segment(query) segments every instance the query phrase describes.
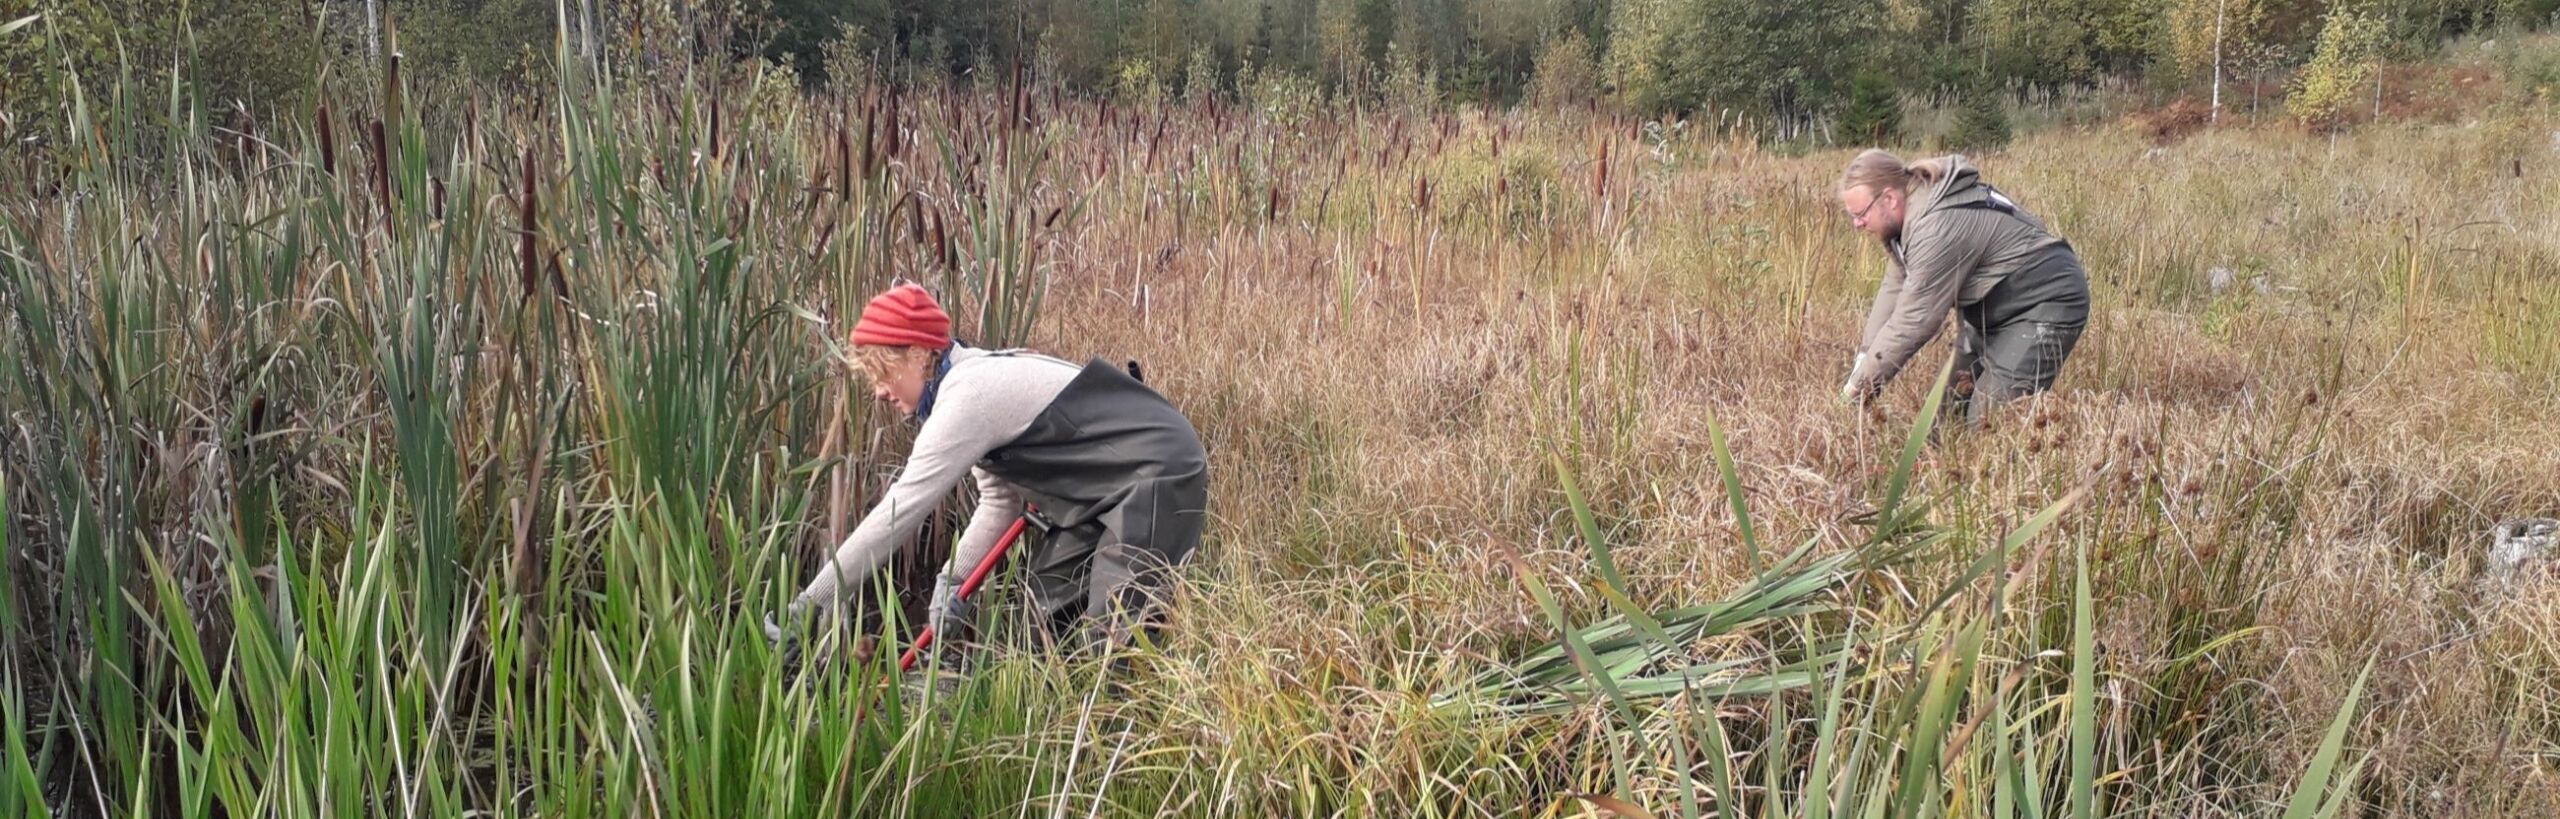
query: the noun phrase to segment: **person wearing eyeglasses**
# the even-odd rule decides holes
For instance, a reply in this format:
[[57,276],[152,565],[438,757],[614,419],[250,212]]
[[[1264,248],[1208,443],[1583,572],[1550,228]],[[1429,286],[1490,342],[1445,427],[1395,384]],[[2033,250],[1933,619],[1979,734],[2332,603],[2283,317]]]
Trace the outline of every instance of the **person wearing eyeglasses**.
[[1886,151],[1869,149],[1851,160],[1836,188],[1839,202],[1855,229],[1882,242],[1887,258],[1886,272],[1863,332],[1841,397],[1862,406],[1872,401],[1940,330],[1951,310],[1961,323],[1951,410],[1976,425],[1996,406],[2050,389],[2086,327],[2090,306],[2087,275],[2073,247],[2015,201],[1988,184],[1964,156],[1954,155],[1907,162]]

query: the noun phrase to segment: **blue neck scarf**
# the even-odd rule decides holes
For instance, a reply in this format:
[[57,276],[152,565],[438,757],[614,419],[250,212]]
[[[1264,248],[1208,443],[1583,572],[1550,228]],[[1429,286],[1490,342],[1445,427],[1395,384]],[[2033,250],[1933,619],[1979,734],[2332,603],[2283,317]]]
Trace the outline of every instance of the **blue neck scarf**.
[[966,347],[966,343],[955,338],[951,347],[943,352],[939,357],[933,374],[925,384],[918,403],[915,419],[919,422],[926,420],[933,410],[941,385],[949,373],[952,365],[953,353]]

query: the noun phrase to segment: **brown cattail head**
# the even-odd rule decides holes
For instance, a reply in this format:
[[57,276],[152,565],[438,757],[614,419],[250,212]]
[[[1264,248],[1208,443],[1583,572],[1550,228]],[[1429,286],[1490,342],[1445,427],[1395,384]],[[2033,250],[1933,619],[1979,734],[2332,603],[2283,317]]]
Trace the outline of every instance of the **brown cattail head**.
[[555,251],[550,254],[548,269],[556,297],[565,303],[569,300],[569,293],[561,260],[561,252]]
[[531,149],[527,148],[522,159],[519,247],[520,263],[520,301],[533,297],[537,288],[537,244],[535,240],[538,209],[538,188],[535,157]]
[[866,177],[875,174],[879,167],[877,145],[880,127],[880,111],[876,104],[867,107],[865,114],[865,129],[862,150],[862,167]]
[[935,253],[935,258],[938,263],[952,258],[951,247],[945,228],[944,220],[940,210],[935,210],[931,219],[931,246]]
[[335,176],[336,152],[333,125],[329,107],[326,103],[321,103],[317,110],[317,125],[322,167],[325,173]]
[[903,96],[894,85],[889,92],[886,123],[883,129],[883,138],[885,142],[884,157],[893,159],[901,155],[903,147],[900,130]]
[[383,222],[386,232],[395,230],[393,214],[394,204],[389,169],[392,163],[387,142],[384,123],[377,118],[371,124],[370,133],[372,142],[376,189]]
[[1018,54],[1012,61],[1010,74],[1012,89],[1007,129],[1019,128],[1025,124],[1030,102],[1025,91],[1023,65]]
[[853,158],[847,129],[840,123],[835,130],[836,142],[837,165],[839,169],[836,192],[840,200],[850,199],[853,189]]
[[1610,142],[1603,140],[1600,145],[1599,156],[1595,171],[1594,196],[1598,199],[1606,199],[1608,189],[1608,172],[1610,149]]

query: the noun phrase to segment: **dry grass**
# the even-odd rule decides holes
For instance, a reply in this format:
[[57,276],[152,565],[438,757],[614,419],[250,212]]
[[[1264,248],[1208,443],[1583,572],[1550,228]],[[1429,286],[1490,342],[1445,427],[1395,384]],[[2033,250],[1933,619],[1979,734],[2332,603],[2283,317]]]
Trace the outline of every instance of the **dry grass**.
[[[1726,422],[1765,527],[1835,533],[1869,491],[1897,429],[1829,403],[1879,261],[1833,214],[1825,185],[1846,152],[1787,158],[1691,143],[1670,163],[1627,149],[1622,127],[1469,117],[1455,125],[1369,124],[1356,132],[1457,129],[1440,157],[1463,157],[1504,132],[1505,150],[1589,178],[1603,139],[1616,143],[1609,173],[1633,188],[1600,201],[1581,184],[1558,185],[1606,218],[1516,229],[1376,200],[1352,217],[1297,208],[1272,225],[1246,214],[1174,225],[1142,204],[1203,170],[1097,182],[1090,240],[1058,270],[1053,335],[1072,347],[1135,354],[1202,423],[1221,469],[1213,564],[1182,610],[1186,636],[1163,672],[1182,684],[1140,689],[1149,704],[1221,726],[1194,695],[1268,683],[1331,714],[1326,740],[1364,749],[1433,729],[1395,716],[1416,655],[1447,663],[1545,630],[1495,557],[1510,550],[1572,577],[1583,572],[1545,464],[1546,450],[1579,433],[1592,491],[1626,536],[1618,556],[1643,599],[1672,604],[1732,587],[1744,571],[1704,435],[1708,411]],[[2380,749],[2364,797],[2382,815],[2523,815],[2560,809],[2550,785],[2560,729],[2550,716],[2548,609],[2534,602],[2479,612],[2470,586],[2492,522],[2560,509],[2560,349],[2553,312],[2522,316],[2501,301],[2549,298],[2560,211],[2539,195],[2552,166],[2545,130],[2520,117],[2476,124],[2377,127],[2329,141],[2280,129],[2205,133],[2158,154],[2136,133],[2043,134],[1984,161],[1990,175],[2074,240],[2093,271],[2099,314],[2058,393],[1930,456],[1925,482],[1991,530],[2088,481],[2101,491],[2064,521],[2065,537],[2101,544],[2101,648],[2127,712],[2162,701],[2144,691],[2197,638],[2174,632],[2178,609],[2214,610],[2224,627],[2265,629],[2201,661],[2198,697],[2178,704],[2216,757],[2257,757],[2273,772],[2299,765],[2365,655],[2381,653],[2374,712],[2357,734]],[[2162,796],[2223,783],[2192,760],[2128,774]],[[1397,190],[1455,161],[1427,154],[1378,174]],[[1577,361],[1591,373],[1580,394],[1564,394],[1557,374]],[[2238,270],[2239,286],[2216,295],[2206,283],[2213,266]],[[1321,168],[1325,140],[1309,140],[1300,163]],[[1313,679],[1266,674],[1308,667],[1340,671]],[[1888,405],[1901,416],[1918,403],[1908,387]],[[2216,811],[2170,800],[2165,816]],[[2216,577],[2227,559],[2247,576]],[[1149,251],[1180,246],[1167,265]]]

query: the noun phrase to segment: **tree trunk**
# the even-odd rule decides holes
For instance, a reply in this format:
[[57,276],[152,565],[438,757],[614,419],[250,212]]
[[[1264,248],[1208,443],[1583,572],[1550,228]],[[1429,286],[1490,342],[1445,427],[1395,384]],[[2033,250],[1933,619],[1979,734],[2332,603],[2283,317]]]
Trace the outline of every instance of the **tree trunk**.
[[378,55],[380,51],[379,40],[379,17],[377,8],[378,0],[365,0],[364,8],[365,14],[365,30],[368,55]]
[[2384,65],[2382,61],[2377,58],[2374,65],[2375,81],[2375,86],[2373,110],[2373,120],[2379,123],[2382,111],[2383,95]]
[[2212,63],[2212,99],[2208,125],[2217,125],[2221,106],[2221,94],[2223,74],[2223,61],[2224,31],[2228,0],[2221,0],[2217,5],[2217,13]]

